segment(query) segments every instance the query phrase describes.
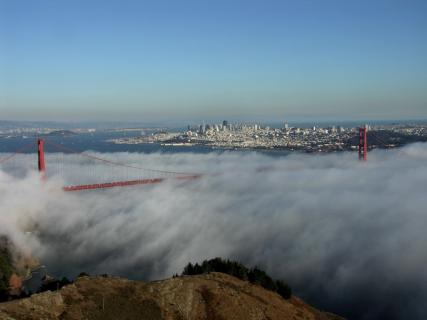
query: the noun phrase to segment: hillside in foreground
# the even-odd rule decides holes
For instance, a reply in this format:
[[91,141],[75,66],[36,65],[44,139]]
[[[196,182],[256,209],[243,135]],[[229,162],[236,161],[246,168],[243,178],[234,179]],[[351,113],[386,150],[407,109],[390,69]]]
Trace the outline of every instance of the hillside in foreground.
[[165,280],[146,283],[139,281],[134,281],[113,277],[82,277],[77,279],[75,283],[66,286],[55,292],[48,291],[26,298],[0,304],[0,319],[14,320],[19,319],[77,319],[151,319],[176,320],[193,319],[223,320],[228,319],[242,320],[251,319],[290,319],[294,320],[303,319],[315,319],[322,320],[342,318],[332,314],[319,311],[305,303],[300,299],[294,296],[287,301],[276,293],[225,274],[213,272],[208,274],[177,277]]

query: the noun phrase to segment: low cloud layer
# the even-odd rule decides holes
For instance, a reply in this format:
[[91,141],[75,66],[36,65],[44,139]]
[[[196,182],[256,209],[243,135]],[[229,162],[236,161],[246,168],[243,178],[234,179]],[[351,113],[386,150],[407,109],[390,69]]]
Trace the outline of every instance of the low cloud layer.
[[[46,160],[50,179],[42,185],[37,174],[31,169],[35,162],[34,155],[21,155],[14,162],[0,168],[0,233],[8,235],[21,250],[32,253],[54,273],[73,277],[83,270],[92,274],[109,273],[143,280],[164,278],[180,272],[185,264],[218,256],[240,260],[250,266],[259,265],[277,278],[282,278],[289,282],[297,294],[318,307],[357,319],[426,319],[427,312],[423,306],[427,298],[427,276],[424,270],[427,263],[427,144],[414,144],[400,150],[371,152],[367,163],[359,162],[353,152],[317,156],[296,154],[285,157],[275,157],[254,153],[166,154],[137,154],[119,153],[98,155],[114,161],[151,168],[207,174],[200,179],[189,182],[171,180],[158,185],[122,188],[99,191],[63,193],[60,186],[77,182],[90,183],[95,173],[105,179],[118,174],[106,166],[98,165],[74,155],[49,154]],[[61,177],[55,175],[63,171],[67,173]]]

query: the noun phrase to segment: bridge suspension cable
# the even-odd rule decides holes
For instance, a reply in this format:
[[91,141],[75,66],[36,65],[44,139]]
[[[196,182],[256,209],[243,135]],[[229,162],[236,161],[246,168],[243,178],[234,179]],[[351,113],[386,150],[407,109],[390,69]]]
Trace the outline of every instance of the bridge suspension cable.
[[[93,155],[82,152],[76,151],[70,148],[58,144],[51,141],[46,141],[47,144],[66,152],[79,155],[84,157],[110,165],[112,167],[120,167],[128,169],[135,169],[141,171],[162,174],[168,176],[173,175],[173,178],[177,180],[191,180],[199,178],[202,174],[189,173],[145,168],[114,161],[106,159]],[[128,176],[127,180],[120,179],[120,180],[98,183],[71,185],[62,187],[64,191],[73,191],[88,190],[108,188],[128,186],[159,183],[167,179],[164,177],[131,179]],[[38,141],[38,147],[39,163],[44,157],[44,148],[43,150],[44,143],[40,143],[41,138]],[[38,169],[44,174],[44,170],[40,170],[40,164]]]
[[5,163],[10,160],[12,159],[19,154],[21,154],[29,148],[34,146],[34,144],[33,142],[25,145],[21,148],[15,151],[9,155],[1,159],[0,160],[0,164]]
[[97,156],[74,150],[68,147],[63,146],[59,144],[46,140],[46,143],[64,151],[66,151],[70,153],[75,154],[92,159],[93,160],[100,161],[111,165],[123,167],[133,169],[148,171],[153,172],[166,174],[183,175],[201,175],[198,173],[181,172],[175,171],[171,171],[155,169],[139,167],[139,166],[130,165],[123,163],[110,160],[102,158]]

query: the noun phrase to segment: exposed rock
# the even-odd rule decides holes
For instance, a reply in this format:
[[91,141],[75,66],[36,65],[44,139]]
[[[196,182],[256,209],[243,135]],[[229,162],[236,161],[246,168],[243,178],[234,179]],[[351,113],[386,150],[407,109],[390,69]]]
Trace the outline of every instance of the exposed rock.
[[22,278],[20,277],[15,273],[13,273],[10,278],[9,281],[9,288],[10,286],[9,294],[12,295],[18,295],[21,293],[22,283]]
[[61,319],[65,320],[78,319],[159,319],[168,320],[172,319],[181,320],[200,319],[215,320],[231,319],[240,320],[277,319],[286,320],[311,319],[316,320],[343,319],[337,316],[316,310],[296,297],[286,300],[275,293],[222,273],[212,273],[196,276],[186,276],[148,283],[110,277],[81,277],[73,284],[64,287],[56,292],[47,292],[35,295],[28,298],[0,304],[0,319],[14,320],[19,319]]

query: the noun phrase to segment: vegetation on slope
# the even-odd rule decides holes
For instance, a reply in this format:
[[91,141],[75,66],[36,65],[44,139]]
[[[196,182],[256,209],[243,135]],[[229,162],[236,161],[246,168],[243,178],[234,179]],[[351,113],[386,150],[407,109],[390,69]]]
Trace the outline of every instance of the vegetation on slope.
[[274,280],[264,271],[256,267],[250,269],[238,262],[228,260],[224,260],[220,258],[213,258],[215,259],[205,260],[200,264],[196,263],[196,264],[189,263],[183,270],[182,275],[195,275],[213,272],[219,272],[231,275],[242,280],[248,281],[253,284],[259,285],[269,290],[276,292],[284,298],[289,299],[292,294],[292,289],[287,283],[281,280]]
[[13,272],[12,260],[11,255],[7,247],[5,239],[0,238],[0,301],[8,300],[9,292],[9,280]]

